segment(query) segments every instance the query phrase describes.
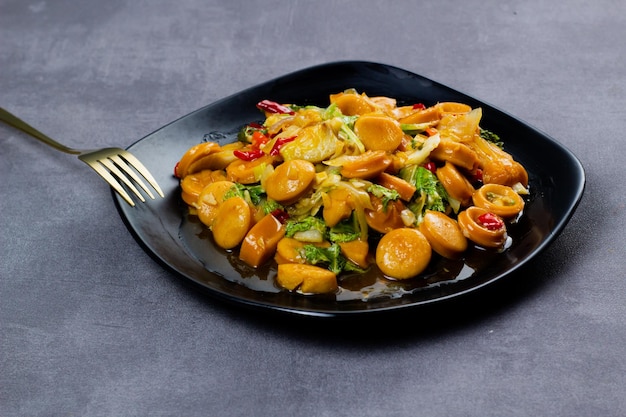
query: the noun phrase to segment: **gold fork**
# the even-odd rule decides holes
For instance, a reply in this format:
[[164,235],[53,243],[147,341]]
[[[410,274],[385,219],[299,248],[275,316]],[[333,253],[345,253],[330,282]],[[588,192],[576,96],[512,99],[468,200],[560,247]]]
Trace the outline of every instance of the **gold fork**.
[[129,152],[120,148],[106,148],[94,150],[82,150],[70,148],[61,144],[42,133],[8,111],[0,107],[0,120],[17,129],[64,153],[75,155],[92,168],[131,206],[135,206],[134,202],[121,184],[129,188],[141,201],[145,203],[145,198],[133,183],[138,184],[152,200],[156,198],[137,173],[141,174],[145,179],[161,197],[165,197],[162,190],[148,170],[136,157]]

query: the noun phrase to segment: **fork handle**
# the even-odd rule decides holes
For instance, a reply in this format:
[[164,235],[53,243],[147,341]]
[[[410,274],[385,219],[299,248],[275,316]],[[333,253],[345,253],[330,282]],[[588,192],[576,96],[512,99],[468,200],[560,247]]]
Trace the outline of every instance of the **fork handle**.
[[80,155],[82,151],[65,146],[50,138],[16,116],[1,107],[0,108],[0,121],[1,121],[33,137],[58,150],[62,152],[75,155]]

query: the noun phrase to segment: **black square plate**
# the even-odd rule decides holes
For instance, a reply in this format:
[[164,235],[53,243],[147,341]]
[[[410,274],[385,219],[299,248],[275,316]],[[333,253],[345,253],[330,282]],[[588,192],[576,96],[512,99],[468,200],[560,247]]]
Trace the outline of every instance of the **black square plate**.
[[[336,62],[317,66],[292,73],[250,88],[202,108],[167,125],[128,147],[152,172],[164,191],[165,199],[152,200],[132,208],[114,193],[114,198],[121,216],[138,241],[146,251],[183,278],[214,295],[245,306],[310,316],[338,317],[411,308],[452,299],[495,282],[530,261],[549,245],[565,227],[582,197],[585,181],[583,168],[575,156],[556,141],[508,114],[476,99],[408,71],[382,64],[367,62]],[[174,166],[187,149],[207,138],[224,143],[235,141],[238,130],[248,122],[263,120],[255,104],[264,99],[287,103],[327,106],[329,94],[343,91],[349,87],[372,96],[380,95],[396,98],[399,103],[423,103],[428,106],[443,101],[461,102],[483,109],[482,127],[500,135],[508,152],[528,170],[531,193],[526,205],[523,218],[509,233],[513,236],[513,245],[501,254],[476,253],[461,263],[437,266],[426,279],[416,279],[411,283],[383,283],[379,280],[366,283],[366,289],[351,289],[349,284],[332,296],[306,296],[291,294],[276,287],[272,281],[273,267],[253,271],[238,262],[235,257],[215,247],[201,225],[191,217],[181,199],[178,181],[173,175]],[[449,272],[441,275],[442,268]]]

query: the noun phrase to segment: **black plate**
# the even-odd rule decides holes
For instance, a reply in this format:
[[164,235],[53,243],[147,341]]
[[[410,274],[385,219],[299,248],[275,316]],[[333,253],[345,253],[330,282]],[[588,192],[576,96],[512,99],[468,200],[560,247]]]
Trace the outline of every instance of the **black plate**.
[[[365,62],[337,62],[305,69],[256,86],[204,107],[164,127],[128,147],[152,171],[167,197],[130,207],[114,193],[120,214],[137,239],[148,252],[181,276],[195,283],[212,294],[247,306],[312,316],[345,316],[417,307],[454,298],[495,282],[528,262],[548,246],[564,228],[582,197],[585,181],[583,168],[575,156],[553,139],[511,116],[487,104],[418,75],[387,65]],[[240,127],[252,121],[263,120],[254,104],[263,99],[299,104],[328,105],[328,95],[353,87],[371,96],[381,95],[393,97],[406,104],[419,102],[430,105],[443,101],[456,101],[483,108],[482,127],[497,133],[505,140],[505,149],[529,171],[531,192],[522,220],[509,229],[514,243],[502,254],[475,250],[468,255],[467,262],[442,264],[443,260],[436,262],[427,278],[404,283],[376,280],[370,282],[369,292],[343,290],[339,294],[330,296],[302,296],[279,290],[272,282],[272,267],[253,271],[237,262],[236,257],[216,248],[199,223],[189,216],[180,197],[178,182],[172,174],[176,163],[187,149],[207,137],[224,143],[234,141]],[[443,266],[452,271],[445,276],[440,273]],[[355,289],[364,283],[352,284]]]

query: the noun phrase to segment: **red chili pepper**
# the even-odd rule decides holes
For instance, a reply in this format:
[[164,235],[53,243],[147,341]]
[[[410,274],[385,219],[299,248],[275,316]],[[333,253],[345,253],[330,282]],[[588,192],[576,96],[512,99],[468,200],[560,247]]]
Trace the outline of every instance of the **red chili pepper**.
[[434,174],[436,174],[436,170],[437,168],[435,163],[433,162],[428,162],[423,165],[423,167],[427,169]]
[[257,130],[253,132],[252,137],[252,148],[255,149],[259,149],[261,145],[267,143],[270,139],[264,134],[262,132]]
[[285,210],[281,209],[274,209],[270,214],[274,216],[278,221],[284,224],[289,218],[289,215]]
[[178,171],[179,163],[181,162],[177,162],[174,168],[174,176],[178,178],[180,178],[179,173],[178,175]]
[[248,124],[249,127],[255,129],[265,129],[265,128],[262,124],[254,122],[252,122]]
[[288,107],[272,101],[268,100],[263,100],[257,103],[257,107],[261,110],[266,111],[271,113],[286,114],[296,114],[293,110]]
[[282,147],[286,144],[294,140],[295,140],[296,136],[292,136],[294,137],[282,138],[278,138],[276,141],[269,154],[273,156],[275,156],[279,155],[279,152]]
[[475,173],[473,174],[472,178],[474,181],[475,182],[483,182],[483,170],[481,169],[476,169]]
[[413,104],[412,108],[415,110],[423,110],[427,107],[422,103],[415,103],[417,104]]
[[265,154],[262,150],[258,149],[248,151],[236,150],[233,151],[233,155],[240,159],[244,161],[252,161],[257,159],[265,155]]
[[495,231],[500,229],[504,227],[504,222],[499,217],[492,213],[484,213],[478,217],[478,222],[484,227],[489,230]]

